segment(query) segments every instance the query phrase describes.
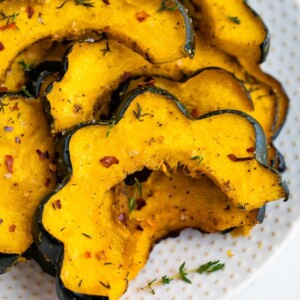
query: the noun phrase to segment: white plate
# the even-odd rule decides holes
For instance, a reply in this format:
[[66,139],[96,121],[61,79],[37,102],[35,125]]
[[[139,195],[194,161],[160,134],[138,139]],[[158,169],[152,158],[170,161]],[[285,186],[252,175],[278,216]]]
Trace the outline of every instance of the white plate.
[[[133,300],[189,299],[199,300],[224,299],[229,297],[257,275],[259,271],[271,261],[283,247],[291,236],[299,220],[300,212],[300,202],[294,200],[299,199],[299,185],[300,161],[298,152],[300,140],[300,101],[296,101],[300,94],[300,23],[298,19],[300,15],[300,1],[292,0],[275,1],[271,0],[253,0],[249,3],[260,13],[270,30],[272,39],[271,51],[264,69],[282,81],[291,99],[291,107],[288,120],[276,144],[286,157],[288,169],[284,176],[288,182],[291,192],[291,198],[288,203],[278,202],[267,206],[267,216],[263,224],[254,229],[250,237],[233,239],[229,234],[225,236],[216,234],[204,235],[192,230],[185,230],[178,238],[165,240],[156,246],[151,254],[149,262],[129,288],[121,300]],[[56,299],[54,280],[41,272],[38,266],[32,262],[24,264],[20,264],[12,271],[0,277],[0,300],[52,300]],[[224,271],[205,276],[196,274],[189,276],[194,284],[190,285],[179,281],[168,285],[156,288],[156,294],[152,295],[140,289],[150,280],[168,274],[173,274],[184,260],[189,269],[211,260],[220,260],[226,263],[226,267]],[[229,259],[227,254],[228,249],[235,255]]]

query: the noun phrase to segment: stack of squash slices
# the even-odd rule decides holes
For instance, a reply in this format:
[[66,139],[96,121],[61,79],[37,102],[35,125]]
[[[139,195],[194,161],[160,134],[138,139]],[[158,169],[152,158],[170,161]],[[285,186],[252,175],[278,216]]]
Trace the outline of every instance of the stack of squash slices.
[[0,218],[0,273],[7,272],[14,265],[25,258],[32,258],[38,261],[44,271],[57,277],[57,294],[59,299],[119,299],[146,263],[152,248],[158,241],[186,228],[194,228],[205,233],[247,230],[263,221],[266,205],[270,201],[289,198],[289,190],[280,174],[285,168],[284,159],[273,144],[285,121],[288,109],[288,99],[279,82],[261,70],[259,64],[266,59],[270,37],[267,29],[258,15],[244,1],[178,0],[130,1],[31,1],[1,1],[0,6],[0,53],[1,67],[0,120],[3,130],[0,136],[1,175]]

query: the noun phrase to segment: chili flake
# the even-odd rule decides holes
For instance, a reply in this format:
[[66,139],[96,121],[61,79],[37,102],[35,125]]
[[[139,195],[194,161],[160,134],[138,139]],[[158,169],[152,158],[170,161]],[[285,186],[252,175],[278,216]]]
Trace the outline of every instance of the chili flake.
[[29,19],[31,19],[35,12],[32,6],[31,5],[27,5],[26,10],[27,14]]
[[142,22],[146,20],[150,15],[144,11],[141,11],[136,13],[136,17],[139,22]]
[[192,117],[196,118],[197,117],[200,115],[199,109],[197,108],[193,108],[191,112]]
[[143,83],[139,83],[138,86],[149,85],[154,85],[155,83],[155,79],[153,77],[149,76],[147,77],[146,77]]
[[51,180],[50,178],[47,178],[45,182],[45,187],[49,187]]
[[37,148],[36,153],[39,155],[40,159],[49,159],[50,157],[49,152],[48,151],[42,152],[42,151],[38,149]]
[[107,5],[111,5],[110,4],[109,0],[102,0],[103,3]]
[[9,227],[9,232],[15,232],[16,229],[16,225],[14,224],[10,226]]
[[252,160],[256,157],[239,157],[241,158],[235,157],[237,156],[233,154],[229,154],[228,157],[229,159],[235,162],[247,161]]
[[54,204],[56,208],[61,209],[62,207],[61,201],[58,199],[55,201],[54,200]]
[[3,222],[3,219],[0,219],[0,226]]
[[3,31],[9,29],[17,29],[16,23],[12,22],[14,23],[9,23],[0,27],[0,30]]
[[7,168],[7,171],[12,174],[13,172],[13,166],[14,160],[13,156],[9,155],[5,155],[5,164]]
[[145,205],[146,207],[146,202],[144,198],[140,198],[136,199],[136,210],[141,210]]
[[106,156],[108,157],[103,157],[100,161],[102,165],[106,168],[112,167],[110,166],[114,164],[119,164],[119,160],[116,157],[112,156]]
[[5,48],[4,44],[1,42],[0,43],[0,51],[3,51]]
[[247,152],[250,153],[254,153],[255,151],[255,147],[251,147],[247,149]]
[[87,251],[84,253],[84,257],[87,258],[91,258],[91,252]]
[[[6,87],[0,87],[0,92],[7,92],[8,90],[8,88]],[[1,52],[1,48],[0,50]],[[1,42],[0,41],[0,43],[1,43]]]

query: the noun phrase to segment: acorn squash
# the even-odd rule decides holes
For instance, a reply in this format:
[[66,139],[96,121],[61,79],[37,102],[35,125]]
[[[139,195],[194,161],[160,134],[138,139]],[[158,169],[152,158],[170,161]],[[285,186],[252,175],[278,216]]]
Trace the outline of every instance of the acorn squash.
[[199,20],[200,30],[210,44],[238,58],[245,58],[250,61],[257,63],[260,63],[264,61],[269,51],[270,39],[269,31],[257,13],[249,6],[245,0],[233,0],[229,1],[221,0],[191,0],[198,7],[201,16]]
[[[0,3],[0,9],[7,18],[2,20],[3,29],[0,33],[1,48],[0,55],[1,64],[0,73],[0,80],[4,81],[5,73],[18,53],[30,45],[39,40],[50,37],[56,40],[82,35],[87,31],[105,32],[106,35],[123,43],[152,62],[159,63],[176,60],[185,56],[193,56],[194,50],[194,35],[190,20],[185,8],[176,0],[171,1],[172,10],[162,9],[161,0],[146,1],[113,1],[108,4],[103,1],[95,1],[89,6],[82,4],[76,5],[76,1],[67,1],[55,0],[47,1],[41,4],[23,0],[21,4],[17,1],[4,1]],[[24,8],[28,6],[32,7],[34,14],[29,16]],[[7,27],[7,19],[11,25]]]
[[[65,133],[58,149],[60,166],[59,171],[62,182],[40,205],[37,211],[33,233],[36,243],[49,259],[54,254],[53,260],[58,264],[58,293],[93,299],[104,297],[111,299],[118,299],[126,289],[128,282],[139,268],[133,268],[136,258],[146,256],[138,251],[140,229],[131,234],[130,229],[123,224],[123,216],[114,217],[113,213],[116,187],[129,175],[144,168],[169,173],[182,165],[190,178],[197,178],[204,173],[215,183],[228,199],[231,206],[248,211],[259,208],[267,202],[277,199],[288,197],[288,192],[285,184],[278,173],[267,165],[267,148],[263,131],[260,126],[253,118],[239,111],[217,111],[193,120],[180,102],[166,91],[152,87],[143,87],[133,91],[119,107],[112,122],[93,122],[80,124]],[[128,210],[132,211],[132,200],[127,199]],[[147,254],[151,247],[151,239],[147,246]],[[256,150],[252,153],[247,152],[249,148]],[[239,178],[248,178],[244,182]],[[148,237],[145,233],[145,244]]]
[[31,229],[32,217],[40,201],[46,194],[50,192],[56,183],[55,168],[53,164],[54,154],[54,142],[50,134],[49,128],[42,112],[41,102],[36,100],[27,100],[17,95],[2,95],[0,105],[1,112],[0,125],[1,129],[0,140],[0,169],[1,173],[0,180],[1,191],[0,200],[0,273],[7,271],[17,260],[21,255],[25,253],[32,243]]

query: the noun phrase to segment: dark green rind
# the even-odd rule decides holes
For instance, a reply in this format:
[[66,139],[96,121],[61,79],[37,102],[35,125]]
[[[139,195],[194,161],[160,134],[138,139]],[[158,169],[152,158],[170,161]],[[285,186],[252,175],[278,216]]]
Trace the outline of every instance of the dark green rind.
[[17,264],[18,258],[21,256],[17,254],[12,254],[0,253],[0,274],[2,274],[8,272],[13,266]]
[[[157,75],[153,76],[154,80],[156,78],[163,78],[173,82],[184,83],[202,73],[205,71],[210,70],[217,70],[222,71],[228,74],[237,81],[245,93],[250,103],[252,108],[254,109],[254,104],[251,95],[244,85],[245,82],[237,78],[234,74],[230,72],[225,69],[217,67],[208,67],[200,69],[199,69],[192,73],[188,75],[186,75],[180,80],[175,80],[171,77],[161,75]],[[121,101],[122,101],[122,98],[127,91],[130,86],[131,81],[140,79],[141,78],[145,77],[146,78],[150,76],[136,75],[133,74],[131,77],[126,80],[122,82],[121,83],[118,88],[114,91],[111,97],[110,106],[110,111],[109,116],[111,117]]]
[[[79,124],[67,131],[65,133],[61,141],[58,145],[57,153],[61,156],[58,160],[58,168],[60,177],[64,177],[64,180],[41,202],[36,211],[33,221],[33,231],[32,229],[33,238],[38,248],[50,261],[56,265],[58,270],[57,281],[57,292],[60,300],[71,300],[75,299],[94,300],[108,300],[100,296],[86,295],[74,293],[65,288],[59,276],[63,257],[63,243],[58,240],[50,234],[47,231],[44,227],[42,221],[44,205],[48,202],[50,198],[63,188],[69,182],[72,175],[72,165],[70,157],[69,143],[74,133],[82,128],[95,125],[108,125],[113,122],[117,122],[121,120],[125,112],[128,108],[131,102],[138,96],[147,92],[161,95],[172,101],[185,116],[191,120],[198,120],[217,115],[227,113],[240,115],[246,118],[254,127],[256,134],[256,152],[255,156],[256,160],[264,166],[280,176],[277,171],[267,165],[267,149],[266,140],[261,126],[251,117],[243,112],[231,110],[215,111],[195,119],[193,119],[180,102],[171,94],[164,90],[153,87],[141,87],[131,92],[124,100],[116,112],[114,121],[108,122],[100,122],[92,121]],[[288,198],[288,191],[287,186],[284,181],[279,182],[285,190],[287,196]]]
[[256,63],[263,63],[266,59],[268,55],[270,47],[270,41],[271,39],[269,30],[265,23],[263,21],[259,14],[244,0],[245,1],[243,1],[246,7],[251,11],[254,16],[259,18],[263,25],[266,33],[265,39],[264,40],[260,46],[261,54],[260,60]]

